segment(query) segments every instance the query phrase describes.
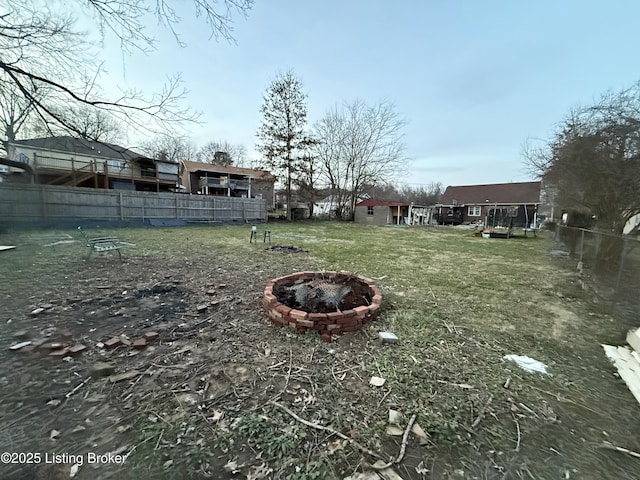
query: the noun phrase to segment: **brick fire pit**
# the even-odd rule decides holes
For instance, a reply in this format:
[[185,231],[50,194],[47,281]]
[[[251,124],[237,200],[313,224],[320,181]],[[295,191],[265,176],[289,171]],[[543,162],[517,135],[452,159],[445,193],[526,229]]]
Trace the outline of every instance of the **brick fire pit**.
[[[371,279],[346,273],[336,272],[298,272],[272,280],[265,286],[263,304],[266,315],[276,326],[288,326],[297,332],[303,333],[309,330],[317,331],[325,341],[331,341],[332,335],[356,331],[366,324],[376,319],[379,313],[382,299],[381,292]],[[321,298],[321,294],[327,294],[326,298]]]

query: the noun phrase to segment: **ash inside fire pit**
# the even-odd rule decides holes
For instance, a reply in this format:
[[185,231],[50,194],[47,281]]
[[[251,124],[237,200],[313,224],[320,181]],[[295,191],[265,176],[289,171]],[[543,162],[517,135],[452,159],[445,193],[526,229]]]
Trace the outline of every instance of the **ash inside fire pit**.
[[312,313],[325,313],[353,309],[359,306],[371,305],[371,289],[355,276],[348,276],[344,278],[331,280],[322,278],[318,278],[289,286],[285,285],[278,285],[273,292],[279,302],[292,308]]

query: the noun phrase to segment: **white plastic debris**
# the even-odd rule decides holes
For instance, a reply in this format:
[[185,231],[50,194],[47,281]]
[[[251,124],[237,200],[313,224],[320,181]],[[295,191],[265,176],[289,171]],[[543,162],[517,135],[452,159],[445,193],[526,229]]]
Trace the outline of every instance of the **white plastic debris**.
[[510,354],[504,356],[503,359],[515,362],[519,367],[528,372],[535,373],[548,374],[547,370],[548,366],[541,362],[532,358],[527,356],[523,356],[519,355]]
[[370,380],[370,384],[371,386],[380,387],[384,385],[386,381],[384,378],[373,376]]

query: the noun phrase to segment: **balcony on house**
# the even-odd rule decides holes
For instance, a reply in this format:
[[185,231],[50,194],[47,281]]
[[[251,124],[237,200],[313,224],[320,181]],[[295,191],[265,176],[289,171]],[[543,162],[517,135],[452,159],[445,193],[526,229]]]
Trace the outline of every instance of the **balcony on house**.
[[199,177],[199,188],[202,189],[206,187],[213,189],[247,190],[247,191],[251,189],[251,181],[247,179],[241,179],[225,176],[220,177],[204,176]]

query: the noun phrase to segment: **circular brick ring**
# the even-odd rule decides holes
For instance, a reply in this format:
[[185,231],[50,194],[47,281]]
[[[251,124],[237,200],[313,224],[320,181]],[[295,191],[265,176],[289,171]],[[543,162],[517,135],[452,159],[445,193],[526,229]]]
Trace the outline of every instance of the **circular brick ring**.
[[[287,326],[299,333],[304,333],[310,330],[318,332],[323,340],[329,342],[333,335],[338,335],[344,332],[353,332],[358,330],[364,325],[376,319],[379,313],[382,299],[381,291],[371,279],[346,273],[334,272],[298,272],[271,280],[264,289],[263,307],[267,316],[277,326]],[[339,284],[359,282],[370,298],[369,304],[342,311],[338,310],[327,313],[316,313],[292,308],[280,302],[275,293],[283,288],[309,282],[319,279]]]

